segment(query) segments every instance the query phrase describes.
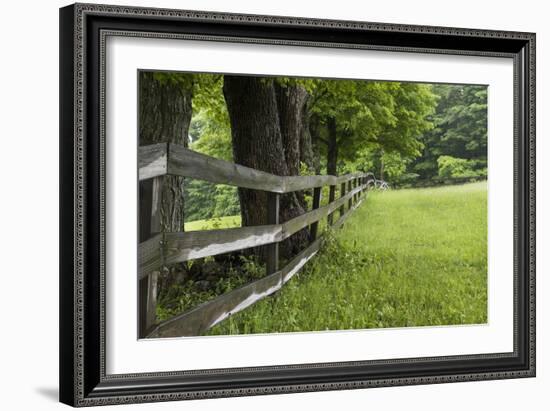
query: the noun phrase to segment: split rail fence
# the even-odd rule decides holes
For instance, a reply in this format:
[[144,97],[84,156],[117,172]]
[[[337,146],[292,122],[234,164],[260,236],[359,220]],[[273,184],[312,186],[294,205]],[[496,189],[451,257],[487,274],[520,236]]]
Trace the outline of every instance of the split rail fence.
[[[371,173],[357,173],[340,176],[323,175],[307,176],[278,176],[214,158],[189,150],[180,145],[168,142],[139,147],[140,213],[140,239],[138,259],[140,337],[169,337],[199,335],[231,315],[244,309],[278,290],[318,252],[322,239],[317,234],[319,221],[326,216],[329,225],[339,228],[354,209],[358,207],[366,196],[365,192],[373,178]],[[173,175],[268,192],[267,220],[265,225],[213,230],[184,232],[161,232],[160,221],[160,206],[163,175]],[[156,316],[157,281],[161,267],[198,258],[217,255],[258,246],[266,246],[266,276],[215,298],[163,322],[158,322]],[[279,203],[281,194],[313,189],[312,210],[283,223],[279,223]],[[283,267],[279,267],[279,242],[307,227],[310,232],[310,244]],[[329,186],[328,204],[321,206],[322,186]],[[339,210],[339,219],[333,222],[333,213]],[[340,193],[339,198],[335,199],[337,186]]]

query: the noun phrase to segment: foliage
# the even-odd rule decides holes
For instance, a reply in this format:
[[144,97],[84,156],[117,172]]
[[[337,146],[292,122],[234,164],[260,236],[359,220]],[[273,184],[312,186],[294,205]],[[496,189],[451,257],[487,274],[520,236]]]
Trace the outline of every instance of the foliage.
[[375,169],[377,145],[375,144],[365,144],[364,146],[357,150],[356,157],[354,160],[344,160],[341,166],[339,171],[343,174],[352,173],[360,171],[366,172],[371,171],[371,172]]
[[193,103],[193,114],[190,127],[191,141],[192,141],[191,148],[197,151],[207,155],[228,161],[232,161],[231,136],[231,132],[228,114],[222,90],[223,84],[223,75],[197,74],[197,80],[195,84]]
[[327,143],[321,146],[321,152],[326,153],[328,142],[326,125],[329,119],[334,119],[337,125],[340,160],[356,160],[358,152],[367,145],[373,150],[382,149],[388,152],[395,152],[407,157],[419,156],[423,146],[418,139],[422,133],[431,128],[432,124],[427,118],[435,109],[436,99],[429,85],[409,83],[349,80],[319,80],[312,92],[311,115],[322,125],[319,135],[320,142]]
[[[354,212],[342,230],[329,236],[321,252],[276,294],[229,318],[209,331],[211,335],[307,331],[468,324],[482,324],[487,322],[487,195],[486,182],[437,188],[370,192],[368,201]],[[369,221],[366,230],[364,221]]]
[[240,213],[240,208],[238,195],[236,187],[219,184],[213,184],[201,180],[189,179],[184,186],[185,194],[185,222],[188,222],[226,216],[231,216]]
[[[487,125],[487,87],[471,85],[437,85],[398,82],[278,77],[265,77],[265,81],[275,81],[281,86],[301,85],[309,92],[307,111],[316,151],[321,157],[321,172],[326,174],[326,157],[328,153],[328,123],[332,118],[336,125],[338,152],[338,173],[371,171],[394,186],[413,185],[420,181],[450,176],[481,176],[486,173]],[[223,74],[158,73],[154,75],[160,82],[171,82],[185,88],[193,87],[193,112],[190,128],[190,148],[203,154],[228,161],[233,159],[230,124],[223,92]],[[240,213],[240,207],[236,188],[190,180],[186,185],[185,221],[203,220]],[[312,173],[302,166],[301,176]],[[310,193],[306,193],[306,200],[311,201]],[[458,159],[450,163],[448,157]]]
[[190,148],[198,152],[227,161],[231,161],[233,157],[231,142],[231,131],[228,123],[217,121],[209,117],[207,109],[193,115],[190,126],[191,143]]
[[[231,132],[227,110],[222,90],[223,82],[223,75],[197,74],[194,85],[193,114],[190,126],[191,149],[209,156],[232,162]],[[219,184],[215,185],[199,180],[190,180],[186,187],[185,217],[186,223],[195,221],[234,215],[240,213],[240,206],[236,187],[228,186]]]
[[[438,157],[445,156],[478,161],[482,165],[475,170],[482,170],[487,157],[487,87],[474,85],[427,84],[379,81],[278,77],[265,77],[264,81],[275,81],[281,86],[302,85],[310,95],[307,106],[314,142],[324,165],[328,145],[327,121],[334,119],[337,126],[338,166],[340,174],[351,170],[372,171],[389,181],[397,183],[404,178],[409,181],[430,179],[439,177]],[[231,130],[223,92],[223,74],[196,74],[169,72],[156,72],[154,77],[162,82],[170,82],[186,88],[193,87],[193,113],[190,129],[191,148],[199,152],[228,161],[232,160]]]
[[413,158],[420,155],[423,144],[419,139],[423,133],[433,128],[433,123],[429,120],[429,116],[434,113],[436,102],[436,96],[432,93],[432,89],[431,85],[412,83],[396,83],[400,86],[390,89],[394,107],[393,114],[396,120],[393,126],[383,128],[380,134],[379,140],[379,144],[385,153],[397,153],[401,155],[403,159],[408,158]]
[[213,217],[219,217],[229,215],[229,216],[237,214],[240,212],[240,206],[239,199],[237,191],[237,187],[229,186],[221,184],[217,184],[215,191],[215,198],[216,204],[213,213]]
[[457,158],[450,156],[440,156],[437,161],[439,170],[438,175],[445,178],[456,178],[486,176],[487,172],[486,168],[479,169],[479,161]]
[[368,147],[359,151],[357,159],[352,162],[346,162],[342,168],[342,173],[349,173],[359,171],[373,171],[377,177],[382,177],[378,172],[383,166],[384,172],[383,179],[391,184],[400,182],[407,171],[407,166],[411,163],[412,159],[398,152],[389,152],[375,148]]
[[193,89],[197,78],[196,74],[185,73],[175,72],[153,72],[153,78],[162,84],[171,84],[188,90]]
[[200,259],[189,262],[189,266],[196,265],[200,266],[207,264],[214,265],[218,271],[223,271],[224,275],[206,279],[202,277],[191,278],[187,275],[187,280],[171,287],[159,296],[156,315],[159,321],[163,321],[227,292],[260,278],[265,274],[265,266],[261,264],[252,256],[247,256],[241,255],[227,263],[218,263],[212,258]]
[[439,99],[436,111],[432,118],[434,129],[423,134],[421,140],[424,145],[423,153],[410,168],[412,172],[419,174],[422,179],[430,179],[439,176],[438,157],[443,156],[450,156],[462,159],[478,161],[481,165],[487,161],[487,87],[474,85],[433,85],[433,91],[437,94]]

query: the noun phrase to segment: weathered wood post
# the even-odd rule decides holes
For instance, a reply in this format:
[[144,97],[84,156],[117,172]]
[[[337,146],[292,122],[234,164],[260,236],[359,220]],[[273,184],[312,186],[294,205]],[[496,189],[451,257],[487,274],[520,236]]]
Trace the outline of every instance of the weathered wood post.
[[[354,188],[357,188],[359,185],[359,178],[355,178],[354,181]],[[359,193],[356,193],[354,196],[354,203],[358,203],[357,202],[359,198]]]
[[[269,192],[268,194],[267,215],[267,225],[279,224],[279,212],[280,194],[276,193]],[[279,253],[279,244],[280,243],[277,242],[267,245],[266,262],[266,274],[268,275],[274,273],[278,271]]]
[[[333,202],[335,199],[335,191],[336,187],[335,185],[331,185],[329,188],[329,197],[328,202],[329,204]],[[333,215],[332,213],[328,215],[327,219],[328,225],[332,225],[333,223]]]
[[[312,210],[318,209],[320,205],[322,187],[315,187],[313,193]],[[310,225],[310,241],[312,242],[316,240],[318,228],[318,221],[317,221]]]
[[[140,182],[139,191],[139,216],[140,220],[139,235],[139,241],[142,242],[161,231],[160,214],[162,186],[162,176]],[[139,280],[139,337],[144,338],[156,322],[157,287],[159,272],[162,267],[159,267],[159,271],[154,271],[147,276]]]
[[[346,184],[347,183],[343,182],[340,187],[340,198],[342,198],[346,193]],[[345,213],[345,206],[343,203],[342,205],[339,209],[339,214],[341,218]]]
[[[353,195],[349,198],[348,203],[348,209],[349,211],[352,207],[353,203]],[[348,192],[351,192],[353,188],[353,180],[349,180],[348,183]]]

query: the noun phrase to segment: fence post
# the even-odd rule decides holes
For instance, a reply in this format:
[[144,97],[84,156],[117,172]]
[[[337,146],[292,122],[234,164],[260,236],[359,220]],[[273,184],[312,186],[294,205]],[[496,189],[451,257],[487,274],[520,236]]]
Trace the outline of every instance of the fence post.
[[[335,185],[331,185],[329,188],[329,197],[328,202],[329,204],[333,202],[335,199],[335,191],[336,187]],[[328,225],[332,225],[333,223],[333,215],[332,213],[328,215],[327,219]]]
[[[312,210],[319,208],[320,204],[322,187],[315,187],[313,193]],[[315,222],[310,225],[310,241],[312,242],[316,239],[317,235],[318,227],[318,221]]]
[[[268,192],[267,217],[267,224],[279,224],[279,210],[280,194],[276,193]],[[274,273],[278,271],[279,249],[279,244],[280,243],[277,242],[267,245],[266,266],[266,274],[268,275]]]
[[[346,193],[346,183],[344,182],[345,183],[341,183],[340,190],[340,198],[342,198]],[[343,203],[342,205],[339,209],[339,212],[341,218],[345,213],[345,207]]]
[[[353,202],[353,197],[352,195],[348,201],[348,210],[352,208]],[[352,182],[353,184],[353,180],[349,180],[348,183],[348,192],[351,192],[353,187]]]
[[[157,177],[152,179],[140,182],[140,211],[139,215],[140,221],[140,242],[145,241],[153,235],[161,231],[160,222],[161,192],[162,194],[162,177]],[[156,317],[158,270],[139,280],[139,337],[144,338],[153,325],[156,323]]]
[[[359,178],[355,178],[354,181],[354,188],[357,188],[359,185]],[[354,196],[354,200],[356,201],[354,201],[356,204],[359,198],[359,192],[357,192]]]

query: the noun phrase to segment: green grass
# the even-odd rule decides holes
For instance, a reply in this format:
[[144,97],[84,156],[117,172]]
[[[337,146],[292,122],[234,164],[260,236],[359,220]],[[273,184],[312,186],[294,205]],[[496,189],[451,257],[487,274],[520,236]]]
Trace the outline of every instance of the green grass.
[[241,215],[236,215],[232,216],[216,217],[211,219],[203,220],[197,220],[185,223],[184,226],[185,231],[193,231],[206,230],[239,227],[241,226]]
[[344,228],[328,236],[323,248],[311,262],[276,294],[261,301],[212,328],[208,333],[212,335],[376,328],[487,323],[487,190],[486,181],[464,185],[424,189],[411,189],[369,193],[367,199],[346,222]]

